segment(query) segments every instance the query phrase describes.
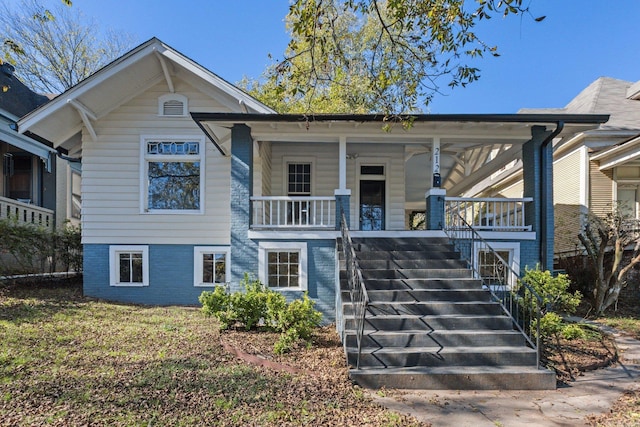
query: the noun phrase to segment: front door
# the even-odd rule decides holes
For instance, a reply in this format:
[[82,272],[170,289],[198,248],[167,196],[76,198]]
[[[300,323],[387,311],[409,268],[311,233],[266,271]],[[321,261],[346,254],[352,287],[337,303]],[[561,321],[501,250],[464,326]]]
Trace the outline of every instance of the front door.
[[385,180],[360,180],[360,197],[359,216],[360,230],[367,231],[371,231],[384,230],[385,224]]

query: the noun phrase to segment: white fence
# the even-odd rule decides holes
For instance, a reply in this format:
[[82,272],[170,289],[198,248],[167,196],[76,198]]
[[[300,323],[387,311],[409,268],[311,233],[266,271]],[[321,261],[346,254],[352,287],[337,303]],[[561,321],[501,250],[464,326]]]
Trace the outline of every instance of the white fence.
[[532,198],[473,198],[445,197],[445,212],[447,225],[456,224],[455,218],[459,215],[472,227],[477,230],[514,231],[531,231],[531,225],[525,225],[525,204],[532,201]]
[[53,231],[54,225],[54,211],[34,205],[3,197],[0,197],[0,219],[11,218],[15,219],[20,223],[25,223],[32,224],[44,227]]
[[292,228],[335,229],[336,225],[335,218],[335,197],[299,197],[277,196],[251,197],[252,205],[252,228]]

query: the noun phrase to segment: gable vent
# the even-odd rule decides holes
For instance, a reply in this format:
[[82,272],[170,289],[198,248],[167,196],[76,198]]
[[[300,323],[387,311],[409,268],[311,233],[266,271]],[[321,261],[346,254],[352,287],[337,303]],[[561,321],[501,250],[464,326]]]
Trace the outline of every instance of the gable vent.
[[161,116],[186,117],[188,113],[188,98],[183,95],[175,93],[170,93],[163,95],[158,98],[158,115]]
[[182,101],[174,100],[170,100],[163,103],[163,115],[168,116],[180,116],[184,115],[184,104]]

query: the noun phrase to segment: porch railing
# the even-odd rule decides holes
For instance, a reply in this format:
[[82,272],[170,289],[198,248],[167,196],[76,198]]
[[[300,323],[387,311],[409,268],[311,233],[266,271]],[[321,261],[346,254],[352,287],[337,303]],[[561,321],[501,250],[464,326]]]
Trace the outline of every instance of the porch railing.
[[3,197],[0,197],[0,219],[11,218],[22,224],[32,224],[52,230],[54,227],[54,211],[27,203]]
[[251,198],[252,204],[252,228],[306,228],[335,229],[336,222],[335,215],[335,197],[300,197],[278,196],[260,196]]
[[525,337],[529,345],[536,350],[537,357],[536,366],[540,366],[541,351],[540,342],[540,321],[544,307],[542,298],[527,284],[517,280],[518,276],[511,267],[470,225],[464,217],[451,215],[451,221],[447,225],[445,232],[461,255],[468,263],[476,278],[481,279],[484,287],[490,290],[492,296],[501,306],[503,310],[512,320],[514,325]]
[[516,231],[531,231],[531,225],[525,225],[525,204],[532,201],[532,198],[475,198],[445,197],[445,206],[446,224],[455,223],[458,217],[462,217],[471,227],[477,230]]
[[347,224],[345,213],[341,210],[341,227],[342,247],[345,259],[348,284],[353,313],[354,319],[357,348],[356,369],[360,369],[360,360],[366,312],[370,302],[362,274],[362,272],[358,264]]

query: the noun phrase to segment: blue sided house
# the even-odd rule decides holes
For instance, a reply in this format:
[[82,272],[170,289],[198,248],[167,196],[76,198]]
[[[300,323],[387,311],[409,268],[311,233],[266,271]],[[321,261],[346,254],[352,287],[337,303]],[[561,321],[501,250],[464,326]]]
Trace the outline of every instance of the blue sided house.
[[[553,373],[540,369],[536,341],[505,299],[526,267],[552,268],[553,255],[552,142],[592,129],[607,120],[607,115],[569,114],[490,114],[412,115],[409,130],[399,124],[388,129],[383,115],[281,115],[159,40],[151,39],[18,121],[19,131],[32,133],[81,158],[82,235],[84,250],[84,293],[89,296],[130,303],[196,305],[201,292],[223,284],[236,291],[245,272],[256,276],[267,286],[296,299],[306,291],[328,322],[335,322],[342,337],[354,379],[364,385],[424,388],[554,388]],[[516,199],[459,197],[517,158],[524,163],[524,197]]]

